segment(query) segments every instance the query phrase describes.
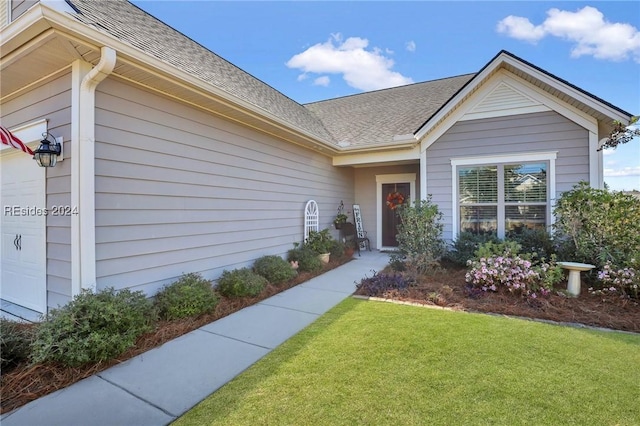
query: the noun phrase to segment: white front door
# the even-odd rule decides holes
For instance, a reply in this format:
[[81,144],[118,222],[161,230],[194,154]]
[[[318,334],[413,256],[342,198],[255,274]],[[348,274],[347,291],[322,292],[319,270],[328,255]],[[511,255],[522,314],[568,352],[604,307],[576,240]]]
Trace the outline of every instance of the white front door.
[[2,209],[0,223],[1,244],[0,249],[0,298],[42,313],[46,313],[46,217],[43,213],[46,207],[45,188],[45,169],[38,166],[31,156],[13,148],[9,154],[5,149],[0,162],[0,189]]

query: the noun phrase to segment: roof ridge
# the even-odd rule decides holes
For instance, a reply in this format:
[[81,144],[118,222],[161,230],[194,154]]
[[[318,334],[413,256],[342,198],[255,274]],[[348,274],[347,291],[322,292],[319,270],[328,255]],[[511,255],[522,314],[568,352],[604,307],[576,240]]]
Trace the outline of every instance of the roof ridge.
[[302,104],[302,106],[306,106],[320,103],[333,101],[341,99],[348,98],[370,94],[393,90],[413,86],[440,81],[463,77],[469,76],[477,74],[475,71],[470,73],[461,74],[453,76],[437,78],[432,80],[421,81],[403,85],[368,91],[341,96]]

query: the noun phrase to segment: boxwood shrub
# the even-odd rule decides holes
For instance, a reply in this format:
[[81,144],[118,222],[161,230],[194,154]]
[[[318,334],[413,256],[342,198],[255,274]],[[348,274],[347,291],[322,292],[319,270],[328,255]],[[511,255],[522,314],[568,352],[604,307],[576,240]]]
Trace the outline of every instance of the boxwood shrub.
[[227,297],[235,297],[256,296],[262,292],[268,282],[267,279],[255,273],[250,268],[242,268],[229,271],[225,270],[218,281],[217,289],[220,294]]
[[256,260],[253,266],[254,272],[264,277],[271,283],[275,285],[281,284],[294,278],[298,273],[291,267],[290,263],[283,259],[282,257],[274,255],[267,255]]
[[287,260],[290,261],[298,262],[298,271],[303,272],[317,272],[323,269],[322,263],[318,257],[318,254],[311,250],[302,246],[289,250]]
[[160,318],[170,320],[199,315],[206,313],[213,312],[219,301],[219,298],[213,288],[211,281],[205,279],[200,275],[196,273],[190,273],[182,276],[175,282],[163,288],[155,297],[155,302]]
[[32,343],[34,335],[34,324],[21,323],[2,318],[0,318],[0,367],[3,371],[7,368],[29,359],[30,351],[30,347]]
[[109,288],[97,293],[85,289],[69,303],[61,308],[52,310],[44,321],[38,327],[32,347],[32,361],[36,363],[51,361],[56,361],[69,366],[75,366],[92,362],[105,361],[117,356],[133,346],[140,335],[152,329],[156,316],[152,302],[140,291],[133,292],[128,289],[118,291]]

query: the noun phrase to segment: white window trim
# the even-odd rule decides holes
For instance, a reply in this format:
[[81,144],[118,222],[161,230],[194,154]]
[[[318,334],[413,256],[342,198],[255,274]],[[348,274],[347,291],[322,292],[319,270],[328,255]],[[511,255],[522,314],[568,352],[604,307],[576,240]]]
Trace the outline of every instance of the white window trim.
[[537,152],[497,155],[469,157],[459,157],[451,159],[452,193],[452,238],[455,239],[459,236],[458,187],[458,179],[457,166],[464,166],[495,165],[502,164],[508,164],[527,163],[541,161],[548,161],[549,165],[548,176],[548,200],[547,217],[552,218],[551,213],[555,204],[556,196],[556,173],[555,162],[557,158],[557,150],[550,152]]
[[416,173],[406,173],[404,174],[394,174],[376,175],[376,214],[377,218],[376,223],[376,249],[382,249],[382,213],[380,209],[382,208],[382,184],[403,183],[410,183],[410,192],[408,201],[410,204],[415,197],[416,191]]

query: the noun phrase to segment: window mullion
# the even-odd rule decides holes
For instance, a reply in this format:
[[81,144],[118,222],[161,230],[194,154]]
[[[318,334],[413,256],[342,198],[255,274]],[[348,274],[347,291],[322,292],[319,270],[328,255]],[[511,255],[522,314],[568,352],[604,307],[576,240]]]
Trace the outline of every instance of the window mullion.
[[505,206],[505,196],[504,173],[504,165],[500,164],[497,167],[497,179],[498,195],[497,200],[498,204],[497,213],[497,233],[499,238],[503,239],[505,236],[505,225],[506,221]]

